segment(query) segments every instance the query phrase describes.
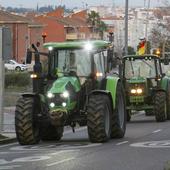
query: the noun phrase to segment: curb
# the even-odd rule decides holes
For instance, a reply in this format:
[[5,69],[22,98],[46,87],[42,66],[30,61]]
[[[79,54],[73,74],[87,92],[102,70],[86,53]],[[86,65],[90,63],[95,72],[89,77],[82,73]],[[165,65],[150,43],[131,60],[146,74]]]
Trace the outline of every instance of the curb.
[[164,169],[165,170],[170,170],[170,161],[167,161],[165,166]]
[[15,138],[8,138],[0,140],[0,144],[7,144],[12,143],[17,141],[17,139]]

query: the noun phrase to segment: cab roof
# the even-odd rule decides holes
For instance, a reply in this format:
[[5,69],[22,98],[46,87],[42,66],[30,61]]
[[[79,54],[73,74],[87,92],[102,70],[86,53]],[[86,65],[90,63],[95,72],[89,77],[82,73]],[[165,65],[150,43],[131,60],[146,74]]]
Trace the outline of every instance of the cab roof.
[[123,59],[125,59],[126,61],[127,58],[140,59],[150,58],[155,59],[159,59],[161,58],[156,55],[148,54],[144,54],[146,55],[128,55],[123,57]]
[[73,41],[57,42],[53,42],[45,43],[43,46],[46,48],[52,47],[56,49],[81,49],[85,48],[85,45],[89,43],[90,44],[93,46],[93,49],[104,49],[110,46],[111,44],[110,42],[101,40],[90,40],[88,41]]

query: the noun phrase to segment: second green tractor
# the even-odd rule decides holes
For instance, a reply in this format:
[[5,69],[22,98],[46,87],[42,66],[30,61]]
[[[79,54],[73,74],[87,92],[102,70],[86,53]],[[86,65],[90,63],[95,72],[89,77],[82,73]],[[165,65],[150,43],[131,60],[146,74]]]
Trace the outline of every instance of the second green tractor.
[[129,122],[134,111],[140,111],[144,110],[146,115],[155,115],[155,118],[157,122],[162,122],[166,120],[166,119],[170,120],[170,77],[166,76],[162,71],[162,66],[161,61],[159,57],[155,55],[145,54],[147,55],[133,55],[125,56],[123,59],[123,83],[125,88],[126,96],[126,101],[127,107],[126,105],[127,113],[127,119]]

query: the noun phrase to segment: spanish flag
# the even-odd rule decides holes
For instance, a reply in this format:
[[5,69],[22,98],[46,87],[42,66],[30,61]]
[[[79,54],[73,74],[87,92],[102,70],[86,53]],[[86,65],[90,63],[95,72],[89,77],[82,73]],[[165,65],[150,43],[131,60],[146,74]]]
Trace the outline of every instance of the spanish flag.
[[145,48],[146,44],[145,41],[143,41],[139,43],[138,55],[144,55],[146,50],[146,46]]

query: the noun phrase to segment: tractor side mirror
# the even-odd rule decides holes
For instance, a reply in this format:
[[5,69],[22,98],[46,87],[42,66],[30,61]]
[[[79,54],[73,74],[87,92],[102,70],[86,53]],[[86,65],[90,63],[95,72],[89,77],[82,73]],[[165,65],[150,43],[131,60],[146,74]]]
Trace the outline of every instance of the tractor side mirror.
[[32,58],[32,53],[28,48],[27,50],[26,63],[27,64],[31,64]]

